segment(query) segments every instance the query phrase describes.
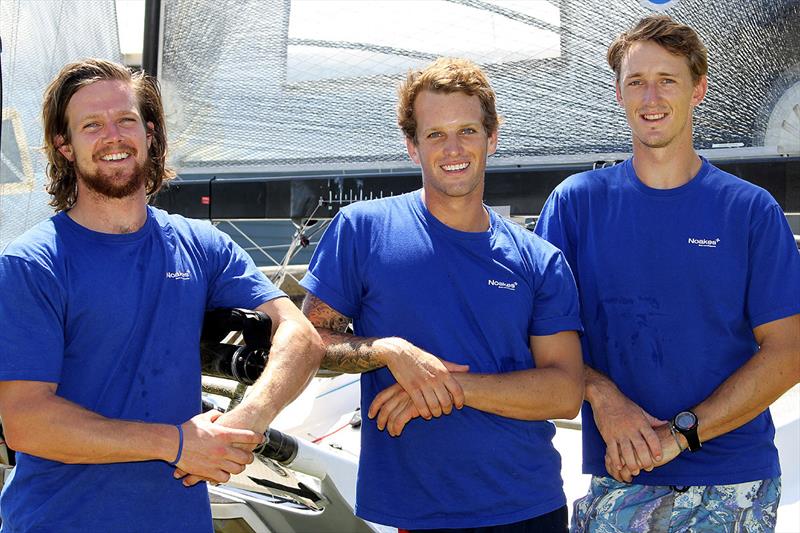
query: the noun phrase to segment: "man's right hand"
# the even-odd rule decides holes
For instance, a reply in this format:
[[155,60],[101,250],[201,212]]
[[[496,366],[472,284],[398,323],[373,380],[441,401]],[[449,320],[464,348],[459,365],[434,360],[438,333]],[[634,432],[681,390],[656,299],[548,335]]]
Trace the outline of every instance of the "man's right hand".
[[407,391],[414,405],[424,419],[428,419],[450,413],[453,406],[459,409],[464,406],[464,393],[458,382],[451,376],[450,372],[468,372],[469,366],[444,361],[401,338],[391,337],[376,340],[373,346],[385,354],[386,365],[402,388]]
[[[667,423],[654,417],[628,398],[606,377],[592,370],[593,377],[587,377],[587,398],[591,404],[596,425],[607,447],[605,459],[607,469],[610,475],[620,482],[629,482],[642,470],[651,471],[661,459],[662,453],[660,440],[654,429]],[[592,395],[588,394],[591,387]]]
[[218,483],[227,482],[232,474],[241,473],[248,464],[255,458],[250,450],[256,447],[262,440],[263,436],[250,430],[230,428],[213,422],[223,413],[214,410],[194,417],[182,424],[184,438],[181,458],[177,465],[176,477],[182,477],[186,473]]

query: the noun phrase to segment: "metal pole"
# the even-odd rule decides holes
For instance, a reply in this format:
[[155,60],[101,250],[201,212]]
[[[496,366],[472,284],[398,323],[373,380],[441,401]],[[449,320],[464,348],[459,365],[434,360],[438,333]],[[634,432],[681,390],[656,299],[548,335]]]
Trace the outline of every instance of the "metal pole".
[[145,17],[143,43],[142,58],[142,67],[144,71],[154,77],[158,76],[159,56],[161,41],[161,0],[145,0]]

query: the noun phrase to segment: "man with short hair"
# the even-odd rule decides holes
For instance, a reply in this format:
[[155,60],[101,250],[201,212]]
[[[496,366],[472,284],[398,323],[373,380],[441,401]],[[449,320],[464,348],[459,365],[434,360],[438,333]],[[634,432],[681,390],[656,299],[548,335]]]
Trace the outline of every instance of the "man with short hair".
[[[558,249],[494,213],[482,203],[486,159],[496,150],[498,123],[494,93],[483,72],[470,61],[442,58],[421,71],[411,72],[399,92],[398,116],[410,158],[422,167],[423,189],[400,196],[352,204],[338,213],[319,245],[302,285],[310,291],[302,307],[327,344],[323,367],[344,372],[361,372],[362,409],[372,418],[362,425],[356,513],[366,520],[408,529],[487,532],[566,531],[567,512],[560,474],[560,458],[551,441],[556,429],[546,419],[575,416],[582,397],[577,296],[572,276]],[[344,333],[351,318],[355,335]]]
[[[65,66],[46,90],[43,114],[51,203],[59,213],[10,243],[0,257],[0,407],[6,441],[17,453],[17,464],[0,497],[2,531],[115,532],[170,531],[209,532],[213,530],[206,484],[189,487],[173,477],[174,468],[221,483],[253,460],[252,450],[277,412],[301,390],[317,367],[323,351],[318,334],[294,305],[259,272],[244,251],[206,222],[191,221],[148,206],[147,200],[173,173],[165,166],[166,138],[164,115],[156,80],[109,61],[91,59]],[[199,339],[206,308],[245,307],[268,313],[274,324],[271,355],[265,373],[240,406],[222,416],[215,412],[201,414]]]
[[780,206],[766,191],[718,169],[696,153],[692,144],[692,115],[707,93],[706,49],[693,29],[662,15],[646,17],[612,43],[607,59],[615,74],[617,101],[624,108],[633,138],[633,157],[619,165],[574,175],[558,186],[546,203],[535,231],[563,250],[578,280],[585,334],[584,341],[586,400],[583,411],[584,471],[593,475],[588,495],[575,503],[573,531],[766,531],[774,529],[780,493],[780,471],[769,404],[800,380],[800,255]]

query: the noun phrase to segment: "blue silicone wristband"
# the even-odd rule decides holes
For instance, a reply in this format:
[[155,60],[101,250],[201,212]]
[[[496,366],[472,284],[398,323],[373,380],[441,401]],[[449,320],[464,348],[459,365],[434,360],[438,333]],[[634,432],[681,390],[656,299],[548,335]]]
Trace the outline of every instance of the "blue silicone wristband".
[[181,425],[177,424],[175,426],[178,431],[179,437],[179,446],[176,458],[173,462],[169,463],[172,466],[176,466],[180,460],[182,455],[184,439],[183,431]]

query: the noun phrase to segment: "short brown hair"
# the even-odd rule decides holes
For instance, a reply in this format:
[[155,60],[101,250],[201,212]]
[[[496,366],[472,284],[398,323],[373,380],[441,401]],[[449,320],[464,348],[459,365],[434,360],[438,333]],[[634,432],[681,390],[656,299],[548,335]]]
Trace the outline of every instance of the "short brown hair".
[[[48,158],[47,171],[48,177],[47,192],[53,196],[50,203],[58,212],[72,208],[77,198],[77,178],[74,165],[58,151],[57,137],[61,136],[64,143],[70,143],[70,137],[66,111],[69,102],[77,91],[97,81],[117,80],[129,83],[135,92],[140,114],[152,138],[148,152],[150,173],[146,181],[146,195],[153,196],[165,182],[175,176],[175,172],[166,166],[167,141],[165,120],[159,85],[156,79],[142,72],[133,72],[123,65],[100,59],[88,59],[66,65],[45,90],[42,115],[44,130],[44,149]],[[152,130],[147,126],[148,122],[153,124]]]
[[476,64],[469,60],[456,58],[439,58],[423,70],[409,71],[405,82],[401,84],[398,90],[399,101],[397,108],[398,124],[407,138],[417,144],[417,123],[414,114],[414,102],[419,93],[426,90],[447,93],[460,92],[479,98],[482,111],[482,122],[487,135],[495,134],[501,121],[495,108],[495,94],[485,74]]
[[697,33],[690,27],[676,22],[667,15],[660,14],[646,17],[642,19],[630,30],[619,35],[609,47],[607,55],[607,61],[619,82],[622,60],[633,43],[640,41],[651,41],[661,46],[673,54],[682,56],[686,58],[695,84],[703,76],[707,75],[708,68],[707,57],[707,50]]

